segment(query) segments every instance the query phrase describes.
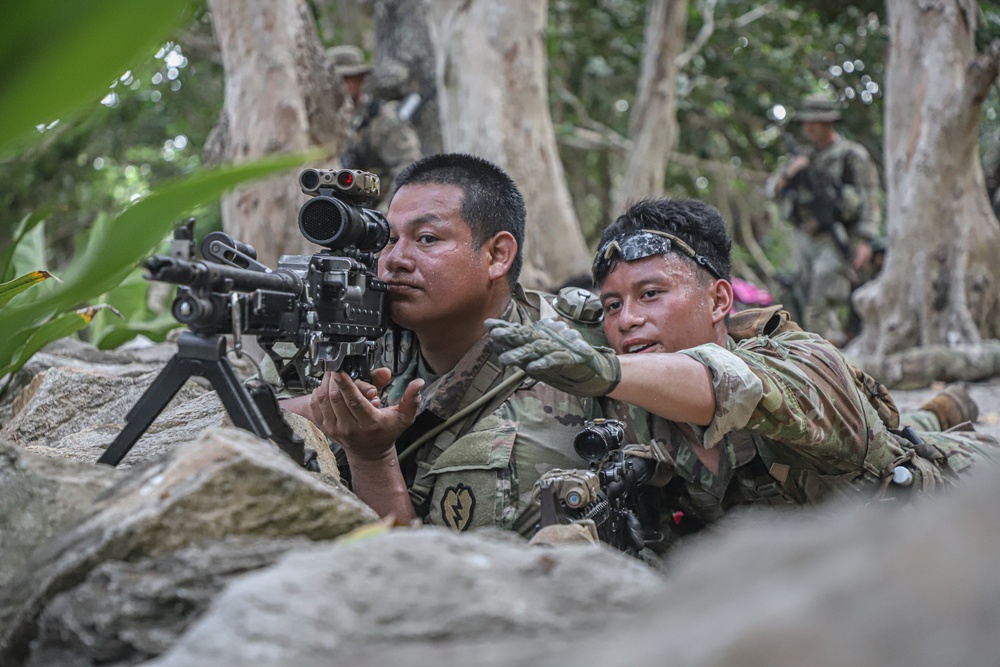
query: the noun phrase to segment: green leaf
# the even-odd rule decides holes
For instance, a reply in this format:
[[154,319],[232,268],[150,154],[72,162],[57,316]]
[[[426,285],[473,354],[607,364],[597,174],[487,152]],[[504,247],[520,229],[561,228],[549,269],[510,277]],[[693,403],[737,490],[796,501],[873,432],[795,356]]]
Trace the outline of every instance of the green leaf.
[[0,367],[0,377],[17,372],[29,359],[45,345],[75,333],[87,325],[92,319],[94,315],[102,306],[96,306],[64,314],[48,322],[30,333],[24,343],[10,361]]
[[17,276],[32,270],[43,270],[47,268],[46,264],[44,230],[44,223],[49,211],[41,212],[36,212],[27,215],[19,221],[14,230],[13,239],[9,246],[0,251],[0,280],[10,280]]
[[158,0],[151,2],[132,0],[32,0],[28,2],[4,2],[0,11],[0,149],[11,148],[15,140],[30,137],[36,126],[63,118],[85,103],[97,103],[109,92],[108,87],[142,56],[154,52],[165,35],[180,24],[190,0]]
[[139,260],[149,253],[185,214],[196,206],[215,200],[224,192],[241,183],[292,168],[316,157],[313,153],[275,157],[249,164],[224,167],[203,172],[168,185],[131,206],[114,220],[103,234],[98,235],[62,274],[62,283],[51,293],[29,303],[8,304],[0,321],[0,367],[15,353],[14,340],[19,331],[39,325],[57,314],[93,300],[118,285],[136,266]]
[[4,283],[0,283],[0,308],[10,302],[13,297],[20,293],[52,276],[46,271],[33,271],[13,280]]
[[100,336],[95,336],[93,341],[96,347],[103,350],[113,349],[118,347],[139,335],[143,335],[158,343],[165,339],[167,333],[181,326],[170,312],[163,312],[154,319],[148,321],[138,322],[133,321],[123,322],[119,321],[118,326],[112,325],[106,326]]

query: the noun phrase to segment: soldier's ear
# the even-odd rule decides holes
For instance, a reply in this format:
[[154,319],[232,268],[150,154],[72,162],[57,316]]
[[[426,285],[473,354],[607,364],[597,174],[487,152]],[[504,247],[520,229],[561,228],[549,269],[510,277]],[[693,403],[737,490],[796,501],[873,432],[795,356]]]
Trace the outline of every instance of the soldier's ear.
[[712,321],[716,324],[724,320],[733,308],[735,302],[733,288],[729,281],[719,279],[714,281],[711,288],[711,297],[713,301]]
[[490,280],[499,280],[507,275],[517,255],[518,245],[516,240],[511,233],[504,231],[498,233],[486,241],[482,247],[486,254],[489,276]]

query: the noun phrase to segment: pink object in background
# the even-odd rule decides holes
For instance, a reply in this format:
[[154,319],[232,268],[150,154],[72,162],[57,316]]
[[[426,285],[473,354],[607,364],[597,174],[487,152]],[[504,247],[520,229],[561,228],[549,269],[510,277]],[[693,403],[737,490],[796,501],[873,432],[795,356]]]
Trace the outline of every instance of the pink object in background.
[[766,290],[758,287],[744,280],[737,278],[733,278],[731,282],[733,287],[734,296],[737,302],[749,306],[767,306],[773,303],[773,296]]

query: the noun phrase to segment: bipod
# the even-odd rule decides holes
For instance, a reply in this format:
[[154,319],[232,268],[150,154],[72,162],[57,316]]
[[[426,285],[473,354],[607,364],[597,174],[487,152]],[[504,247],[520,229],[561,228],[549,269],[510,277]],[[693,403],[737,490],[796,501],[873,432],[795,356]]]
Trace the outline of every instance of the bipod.
[[311,457],[307,457],[302,439],[295,435],[281,416],[272,390],[264,383],[257,383],[253,395],[240,380],[226,356],[226,340],[221,334],[202,335],[188,331],[181,333],[178,342],[178,350],[125,417],[126,425],[96,462],[117,466],[191,376],[205,377],[215,390],[235,426],[245,429],[264,439],[272,439],[299,464],[311,470],[318,470],[314,452],[310,451]]

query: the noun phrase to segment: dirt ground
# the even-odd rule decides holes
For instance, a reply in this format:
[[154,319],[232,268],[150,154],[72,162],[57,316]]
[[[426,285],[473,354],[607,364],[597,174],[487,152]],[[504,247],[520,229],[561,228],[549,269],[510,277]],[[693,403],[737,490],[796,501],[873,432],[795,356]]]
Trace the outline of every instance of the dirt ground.
[[[992,378],[987,381],[969,383],[969,388],[980,409],[980,413],[976,426],[977,431],[991,434],[1000,440],[1000,378]],[[945,387],[942,382],[926,389],[914,390],[892,390],[891,392],[900,410],[905,411],[916,410],[923,402]]]

